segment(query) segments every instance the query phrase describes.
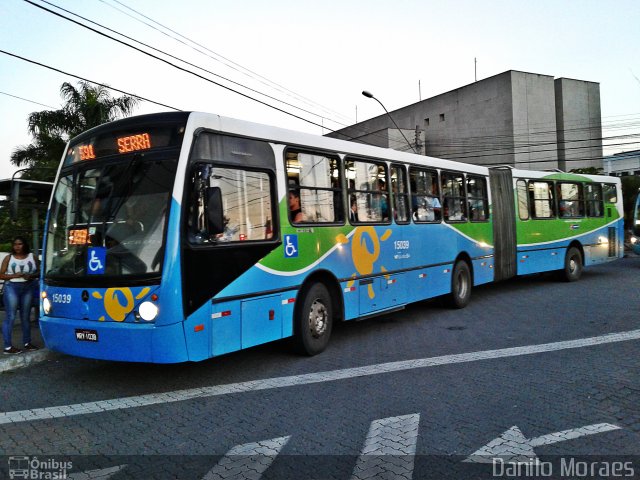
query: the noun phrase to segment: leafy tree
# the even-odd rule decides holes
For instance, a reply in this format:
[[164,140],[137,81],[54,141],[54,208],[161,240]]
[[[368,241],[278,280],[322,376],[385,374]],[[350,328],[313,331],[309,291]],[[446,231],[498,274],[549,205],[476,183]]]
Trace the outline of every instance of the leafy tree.
[[604,169],[600,167],[585,167],[583,168],[578,168],[569,170],[569,173],[583,174],[600,175],[604,174]]
[[28,118],[28,129],[33,138],[33,142],[26,146],[17,147],[11,155],[11,162],[18,167],[27,167],[31,169],[26,178],[52,181],[68,140],[88,129],[113,120],[131,115],[139,100],[133,96],[111,97],[108,88],[80,81],[77,87],[66,82],[61,85],[60,93],[65,102],[61,109],[55,110],[47,110],[31,113]]
[[623,198],[623,202],[625,217],[625,224],[626,228],[631,228],[634,208],[637,195],[640,189],[640,176],[625,176],[621,178]]
[[[88,129],[113,120],[131,115],[138,102],[137,97],[125,96],[115,98],[111,96],[108,88],[81,81],[75,86],[65,81],[59,90],[64,103],[60,109],[34,112],[28,116],[28,130],[33,139],[30,145],[16,147],[9,160],[16,166],[28,169],[21,178],[36,180],[53,181],[68,140]],[[19,213],[17,221],[13,222],[9,220],[9,208],[0,208],[0,241],[7,241],[17,234],[29,234],[32,229],[31,212],[23,208]],[[40,215],[40,225],[42,231],[44,215]],[[0,246],[6,248],[5,244]]]

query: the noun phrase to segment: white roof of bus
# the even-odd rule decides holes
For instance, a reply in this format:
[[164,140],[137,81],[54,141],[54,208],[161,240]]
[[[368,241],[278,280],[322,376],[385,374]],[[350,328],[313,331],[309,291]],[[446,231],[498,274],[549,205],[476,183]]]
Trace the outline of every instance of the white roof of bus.
[[[282,144],[309,147],[313,147],[338,153],[351,154],[393,161],[400,161],[437,168],[453,170],[461,170],[482,175],[488,175],[488,167],[404,152],[388,148],[383,148],[350,141],[342,140],[266,125],[203,112],[191,112],[189,119],[189,124],[193,129],[201,127],[228,133],[263,139]],[[555,174],[564,174],[568,172],[546,170],[542,171],[517,169],[511,167],[513,177],[536,178],[542,178]],[[619,178],[602,175],[597,175],[579,174],[579,176],[599,182],[620,183]]]
[[483,175],[488,175],[488,168],[471,164],[462,164],[458,162],[378,147],[285,129],[216,115],[198,112],[193,112],[188,120],[194,128],[202,127],[229,133],[263,139],[288,145],[313,147],[338,153],[347,153],[392,161],[394,160],[453,170],[460,170]]

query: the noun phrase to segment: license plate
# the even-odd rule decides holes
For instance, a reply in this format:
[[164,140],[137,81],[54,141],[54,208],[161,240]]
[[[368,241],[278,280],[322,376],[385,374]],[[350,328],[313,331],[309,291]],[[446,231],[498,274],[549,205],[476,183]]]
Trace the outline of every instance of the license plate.
[[98,334],[96,330],[84,329],[75,329],[76,341],[81,341],[98,342]]

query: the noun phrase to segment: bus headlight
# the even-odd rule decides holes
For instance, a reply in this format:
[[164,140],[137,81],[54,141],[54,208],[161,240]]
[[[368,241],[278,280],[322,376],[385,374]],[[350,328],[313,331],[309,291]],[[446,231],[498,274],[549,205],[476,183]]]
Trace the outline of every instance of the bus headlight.
[[138,311],[141,318],[146,321],[153,321],[157,317],[159,310],[157,306],[153,303],[148,301],[144,301],[139,307]]
[[47,297],[44,297],[42,300],[42,304],[44,313],[48,315],[49,314],[50,314],[52,307],[52,305],[50,301]]

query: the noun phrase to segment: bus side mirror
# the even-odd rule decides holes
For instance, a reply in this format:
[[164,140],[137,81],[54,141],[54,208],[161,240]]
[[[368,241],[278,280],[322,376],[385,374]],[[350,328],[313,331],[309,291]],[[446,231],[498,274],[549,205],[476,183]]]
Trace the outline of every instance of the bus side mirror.
[[222,203],[222,195],[219,187],[206,187],[206,196],[207,216],[209,229],[209,234],[214,235],[220,234],[224,232],[223,210]]

